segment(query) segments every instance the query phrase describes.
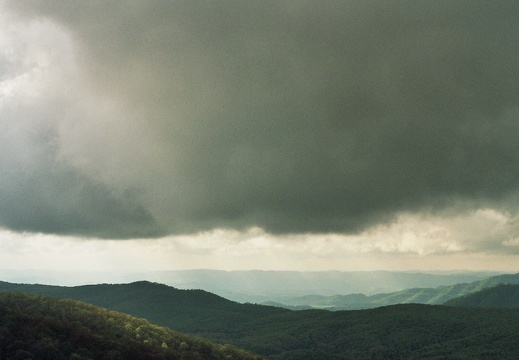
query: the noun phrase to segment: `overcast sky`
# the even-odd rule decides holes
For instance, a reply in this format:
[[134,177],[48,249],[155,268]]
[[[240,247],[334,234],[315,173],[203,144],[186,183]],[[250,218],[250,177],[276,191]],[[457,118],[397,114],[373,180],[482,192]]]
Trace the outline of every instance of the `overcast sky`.
[[177,269],[181,268],[337,270],[468,268],[517,271],[519,252],[519,1],[277,1],[140,1],[36,1],[0,0],[0,262],[2,268],[112,268]]

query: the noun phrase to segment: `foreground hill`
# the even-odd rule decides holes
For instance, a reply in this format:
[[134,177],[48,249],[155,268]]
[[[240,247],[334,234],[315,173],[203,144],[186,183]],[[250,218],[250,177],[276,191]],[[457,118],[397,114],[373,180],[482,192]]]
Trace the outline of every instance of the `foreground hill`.
[[221,346],[202,339],[190,337],[152,324],[145,320],[73,300],[60,300],[51,297],[30,295],[18,293],[0,293],[0,359],[40,359],[44,360],[75,359],[195,359],[199,360],[208,359],[237,359],[252,360],[261,358],[226,345]]
[[0,291],[16,291],[33,294],[39,294],[78,300],[136,316],[145,318],[154,323],[171,327],[176,330],[188,329],[189,332],[196,333],[219,331],[223,327],[231,327],[260,317],[276,315],[287,312],[288,310],[272,307],[237,303],[202,290],[182,290],[161,284],[140,281],[128,284],[105,284],[70,287],[40,285],[16,284],[0,282]]
[[486,289],[451,300],[444,304],[450,306],[467,307],[501,308],[519,308],[519,285],[509,285],[511,284],[503,285],[503,284],[495,287]]
[[324,296],[315,295],[298,297],[287,299],[282,303],[267,302],[266,304],[283,307],[290,309],[296,309],[311,308],[333,310],[343,310],[366,309],[390,305],[411,303],[428,304],[433,305],[442,304],[452,299],[502,284],[519,284],[519,274],[509,274],[491,277],[468,283],[461,283],[449,286],[442,286],[435,288],[411,288],[396,292],[376,294],[369,296],[362,294],[352,294],[346,295]]
[[128,284],[86,286],[67,288],[1,283],[0,288],[23,289],[34,292],[51,292],[58,296],[91,301],[96,304],[115,310],[124,311],[176,330],[204,337],[220,343],[228,343],[267,356],[271,359],[393,359],[406,358],[435,359],[458,358],[516,359],[519,349],[519,309],[475,309],[411,304],[390,306],[367,310],[333,312],[321,310],[293,311],[273,307],[235,303],[199,290],[179,290],[163,285],[143,282]]

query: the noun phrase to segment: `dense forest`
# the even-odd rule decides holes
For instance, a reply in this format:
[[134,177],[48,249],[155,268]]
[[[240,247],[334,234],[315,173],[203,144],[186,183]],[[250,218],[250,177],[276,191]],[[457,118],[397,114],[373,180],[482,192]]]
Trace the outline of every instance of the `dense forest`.
[[47,292],[53,296],[73,298],[147,319],[152,322],[179,331],[206,338],[219,343],[227,343],[274,359],[341,359],[456,358],[515,359],[519,351],[519,309],[474,309],[432,305],[408,304],[381,307],[376,309],[334,312],[321,310],[292,311],[275,307],[236,303],[201,290],[180,290],[164,285],[146,282],[139,282],[131,284],[95,285],[72,287],[48,287],[41,285],[0,284],[0,289],[25,290],[29,292]]
[[76,360],[87,359],[110,359],[117,360],[134,359],[151,360],[182,359],[203,360],[207,359],[222,360],[236,359],[251,360],[259,360],[261,356],[256,356],[228,345],[221,346],[203,339],[191,337],[128,315],[72,300],[60,300],[51,297],[30,295],[18,293],[0,293],[0,359],[28,359],[49,360],[72,359]]

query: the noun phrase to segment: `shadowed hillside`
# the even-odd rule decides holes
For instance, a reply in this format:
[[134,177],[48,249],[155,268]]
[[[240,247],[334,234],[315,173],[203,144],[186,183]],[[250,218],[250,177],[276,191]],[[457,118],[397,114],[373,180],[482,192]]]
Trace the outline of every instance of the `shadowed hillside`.
[[333,312],[320,310],[292,311],[273,307],[235,303],[200,290],[179,290],[163,285],[144,282],[130,284],[86,286],[67,288],[9,284],[0,284],[6,287],[42,292],[47,291],[59,296],[91,301],[98,305],[103,304],[113,310],[125,311],[179,331],[203,337],[221,343],[228,343],[267,356],[271,359],[332,359],[467,358],[515,359],[519,351],[519,309],[474,309],[412,304],[389,306],[366,310]]
[[30,295],[18,293],[0,293],[0,359],[37,359],[41,360],[80,359],[191,359],[196,360],[211,359],[216,360],[223,359],[260,359],[260,357],[252,355],[227,345],[221,346],[202,339],[190,337],[152,324],[145,320],[73,300],[60,300],[51,297]]
[[260,317],[280,314],[289,311],[284,309],[250,304],[240,304],[202,290],[181,290],[161,284],[140,281],[128,284],[107,284],[67,287],[40,285],[14,284],[0,282],[0,291],[18,291],[27,293],[54,296],[60,298],[69,298],[145,318],[154,323],[165,325],[177,330],[186,328],[190,332],[204,332],[219,331],[222,326],[231,327]]
[[473,307],[496,308],[519,308],[519,285],[512,285],[508,284],[506,285],[498,285],[498,286],[486,289],[451,300],[445,303],[444,305],[462,307]]

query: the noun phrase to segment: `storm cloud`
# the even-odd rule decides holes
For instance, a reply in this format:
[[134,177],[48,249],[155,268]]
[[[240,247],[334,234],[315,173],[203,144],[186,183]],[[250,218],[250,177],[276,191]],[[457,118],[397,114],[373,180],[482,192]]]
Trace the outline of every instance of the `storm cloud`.
[[[245,229],[256,226],[273,233],[353,233],[391,220],[401,213],[472,211],[479,208],[494,208],[516,214],[519,183],[519,4],[515,1],[216,1],[78,1],[54,2],[36,1],[6,1],[4,22],[10,25],[0,63],[3,96],[0,111],[1,140],[0,225],[15,230],[116,238],[199,232],[216,228]],[[18,39],[16,29],[30,25],[43,30],[29,38]],[[8,90],[24,82],[30,85],[36,77],[40,92]]]

